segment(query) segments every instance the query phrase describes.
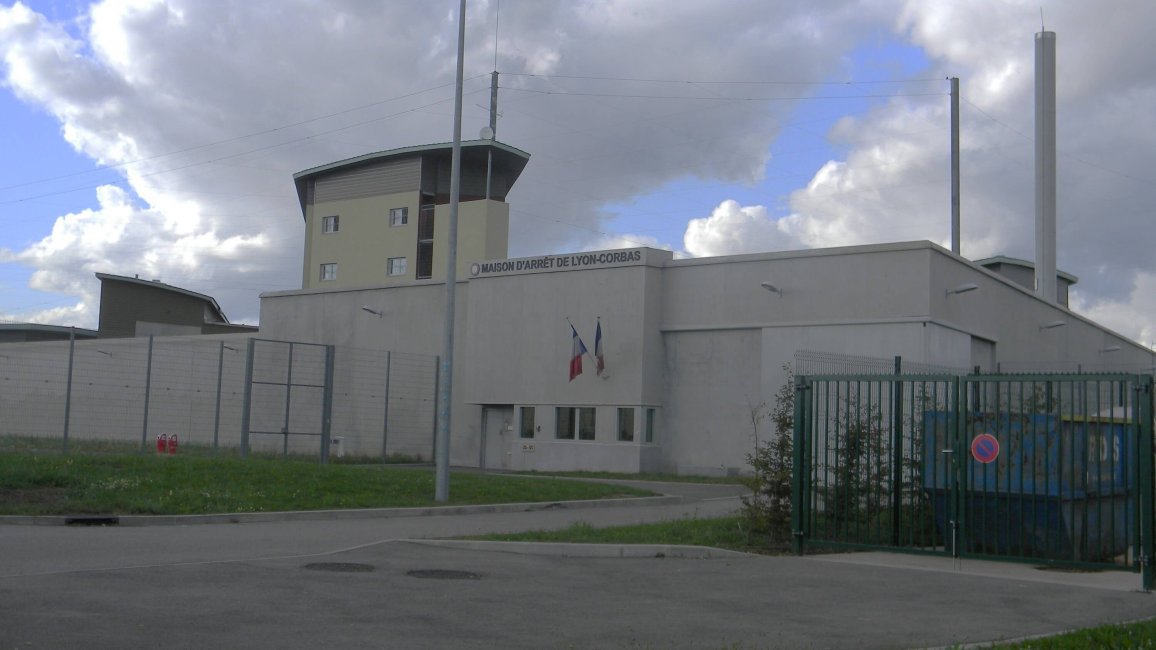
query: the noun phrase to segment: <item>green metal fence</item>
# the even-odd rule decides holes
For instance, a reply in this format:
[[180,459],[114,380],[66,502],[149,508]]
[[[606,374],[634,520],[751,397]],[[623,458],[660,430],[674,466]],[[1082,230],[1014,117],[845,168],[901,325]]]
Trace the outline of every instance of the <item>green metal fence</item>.
[[797,553],[809,545],[856,547],[1030,562],[1040,564],[1140,571],[1145,589],[1152,588],[1153,524],[1153,377],[1122,374],[1032,375],[870,375],[801,376],[796,383],[794,525]]

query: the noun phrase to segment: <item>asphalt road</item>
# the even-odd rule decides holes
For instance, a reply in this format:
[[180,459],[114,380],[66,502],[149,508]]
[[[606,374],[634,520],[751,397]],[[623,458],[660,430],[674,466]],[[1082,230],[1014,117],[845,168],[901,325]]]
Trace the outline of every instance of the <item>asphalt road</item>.
[[0,525],[0,648],[880,648],[924,648],[1015,638],[1156,615],[1153,596],[1137,592],[1139,577],[1127,573],[1059,574],[1026,566],[878,554],[805,557],[762,557],[692,548],[450,543],[423,540],[488,532],[558,528],[580,521],[601,525],[726,514],[738,506],[733,487],[664,486],[659,489],[679,495],[679,502],[636,502],[616,507],[557,507],[527,511],[440,514],[436,511],[350,518],[344,515],[233,524],[175,523],[148,526],[71,527],[44,525]]

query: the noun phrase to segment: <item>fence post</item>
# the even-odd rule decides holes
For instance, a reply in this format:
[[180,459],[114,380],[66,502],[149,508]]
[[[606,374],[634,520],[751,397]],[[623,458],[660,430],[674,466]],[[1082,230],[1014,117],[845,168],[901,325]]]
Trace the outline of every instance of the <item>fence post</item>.
[[293,370],[293,359],[295,348],[295,343],[289,343],[289,352],[287,368],[284,416],[282,429],[283,441],[283,458],[287,458],[288,454],[289,424],[290,418]]
[[1138,490],[1141,547],[1138,558],[1140,563],[1142,586],[1144,591],[1151,591],[1154,586],[1154,571],[1153,562],[1156,555],[1156,542],[1153,538],[1156,526],[1156,509],[1154,488],[1153,437],[1156,432],[1153,419],[1156,400],[1153,375],[1141,377],[1136,389],[1135,409],[1138,413],[1139,434],[1138,455],[1138,469],[1139,473]]
[[329,459],[331,436],[333,393],[335,350],[335,345],[325,345],[325,365],[322,412],[322,427],[321,464],[327,464]]
[[810,476],[810,469],[806,462],[805,445],[809,443],[806,416],[808,412],[806,403],[807,387],[806,377],[796,375],[795,386],[793,423],[792,474],[792,527],[793,549],[796,555],[802,555],[804,551],[805,535],[805,509],[808,503],[805,493],[808,480]]
[[69,352],[67,376],[64,413],[62,453],[67,454],[69,449],[70,411],[73,376],[75,344],[75,327],[70,327],[69,344]]
[[432,452],[431,459],[436,458],[438,451],[438,438],[437,434],[439,422],[438,401],[438,387],[440,384],[441,358],[439,354],[435,358],[435,366],[434,389],[435,396],[434,403],[434,411],[432,437]]
[[960,543],[962,530],[967,527],[965,494],[968,483],[966,454],[968,446],[966,440],[967,415],[963,411],[967,402],[968,382],[958,377],[953,378],[952,403],[949,409],[949,429],[951,437],[950,452],[948,456],[950,483],[950,500],[946,498],[944,502],[952,504],[948,513],[950,518],[948,545],[953,558],[961,557]]
[[213,444],[212,448],[215,455],[218,451],[221,402],[223,371],[223,363],[225,344],[223,340],[219,342],[218,361],[218,367],[216,391]]
[[900,377],[902,370],[902,363],[901,356],[894,356],[894,369],[895,379],[892,383],[892,475],[891,479],[892,485],[891,495],[892,525],[891,537],[893,546],[898,546],[900,542],[901,525],[903,464],[903,397],[904,383]]
[[256,339],[250,338],[247,343],[246,362],[244,380],[241,429],[241,447],[240,454],[242,458],[247,458],[249,453],[250,439],[251,410],[253,367]]
[[389,406],[390,390],[391,352],[387,351],[386,355],[385,376],[384,390],[385,394],[384,399],[383,430],[383,443],[382,448],[383,460],[388,459],[387,443],[388,439]]
[[141,441],[140,453],[145,453],[147,446],[148,425],[151,387],[151,370],[153,351],[154,338],[151,334],[148,339],[144,401]]

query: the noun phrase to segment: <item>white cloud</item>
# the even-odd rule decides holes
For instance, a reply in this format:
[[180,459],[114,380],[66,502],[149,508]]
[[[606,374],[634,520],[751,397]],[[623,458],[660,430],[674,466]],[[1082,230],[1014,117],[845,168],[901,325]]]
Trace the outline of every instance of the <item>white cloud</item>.
[[[1156,46],[1143,28],[1156,17],[1156,4],[1135,2],[1105,17],[1102,7],[1066,1],[1047,7],[1048,28],[1058,30],[1059,267],[1080,276],[1078,309],[1135,339],[1151,338],[1156,306],[1151,297],[1151,279],[1156,273],[1150,209],[1156,184],[1150,153],[1156,148],[1156,71],[1141,62],[1156,59]],[[773,246],[787,233],[808,247],[927,239],[948,247],[950,232],[947,97],[929,98],[897,98],[863,115],[842,119],[828,136],[848,154],[819,168],[806,186],[791,194],[785,215],[725,201],[710,218],[691,220],[686,233],[686,250],[698,255],[732,253]],[[1034,31],[1039,25],[1038,5],[1025,2],[973,3],[932,3],[910,0],[894,25],[933,60],[927,77],[961,77],[962,253],[973,259],[1002,254],[1029,259],[1034,258]]]
[[[457,14],[442,3],[291,0],[103,0],[73,24],[52,22],[18,4],[0,8],[0,78],[16,96],[58,118],[67,141],[94,160],[119,166],[130,192],[100,189],[94,210],[60,216],[41,241],[0,255],[35,269],[34,285],[73,296],[93,314],[94,271],[148,275],[217,297],[231,317],[255,319],[259,291],[299,287],[303,224],[290,176],[301,169],[368,152],[450,139]],[[561,2],[502,1],[498,54],[501,82],[499,138],[533,155],[512,196],[511,255],[663,242],[649,234],[616,235],[606,208],[689,178],[748,185],[758,182],[796,101],[747,101],[752,96],[807,97],[815,86],[662,83],[658,80],[821,80],[839,78],[856,48],[883,38],[904,39],[932,59],[922,78],[960,77],[963,90],[963,253],[971,258],[999,254],[1032,258],[1032,32],[1039,27],[1038,4],[1017,0],[983,3],[936,3],[894,0],[769,3],[763,0],[678,3],[656,0]],[[1149,278],[1156,270],[1148,207],[1153,202],[1150,151],[1156,151],[1156,46],[1144,30],[1156,16],[1156,5],[1134,0],[1109,13],[1097,4],[1067,0],[1046,6],[1047,25],[1059,33],[1060,267],[1079,276],[1090,309],[1131,309],[1151,323],[1156,310],[1120,278]],[[712,213],[688,221],[681,247],[695,255],[919,239],[949,243],[946,81],[929,85],[936,97],[896,97],[846,117],[827,135],[843,156],[802,172],[811,179],[789,195],[731,201],[714,196]],[[466,138],[485,124],[488,75],[494,57],[493,4],[473,2],[467,32]],[[1125,324],[1120,331],[1140,337],[1144,326]]]
[[[73,24],[55,23],[18,4],[0,8],[0,47],[5,83],[18,97],[55,115],[69,144],[95,160],[120,167],[134,198],[104,203],[91,214],[63,216],[41,243],[13,253],[20,262],[54,278],[35,284],[91,301],[93,270],[158,275],[171,283],[216,296],[231,316],[255,318],[258,291],[300,286],[301,222],[290,174],[311,166],[373,151],[450,139],[457,12],[423,1],[381,3],[278,0],[208,3],[191,0],[103,0]],[[725,4],[595,1],[580,3],[503,2],[498,66],[503,70],[499,138],[534,154],[513,196],[512,255],[587,248],[604,243],[603,204],[624,200],[683,176],[751,183],[761,176],[767,149],[792,102],[768,105],[739,99],[751,89],[579,79],[574,76],[661,79],[822,78],[841,64],[841,51],[882,12],[859,10],[852,0],[833,0],[804,7],[770,6],[760,0],[732,0]],[[467,45],[466,137],[485,123],[486,80],[493,60],[492,5],[471,3]],[[621,94],[655,95],[666,99],[612,97]]]
[[1136,341],[1142,344],[1156,349],[1156,273],[1140,272],[1124,283],[1129,287],[1123,298],[1118,300],[1097,300],[1087,298],[1084,293],[1074,289],[1071,298],[1073,309],[1117,332],[1126,333]]
[[742,206],[735,200],[726,200],[717,206],[707,218],[690,220],[683,243],[686,252],[696,257],[765,251],[789,250],[800,248],[801,242],[791,231],[792,219],[773,220],[764,206]]

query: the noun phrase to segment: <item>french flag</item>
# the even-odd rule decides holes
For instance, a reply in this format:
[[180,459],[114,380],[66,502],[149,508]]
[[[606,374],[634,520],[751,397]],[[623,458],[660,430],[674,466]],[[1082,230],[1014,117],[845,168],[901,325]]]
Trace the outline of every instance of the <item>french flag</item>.
[[582,357],[588,353],[587,349],[577,333],[573,325],[571,323],[572,335],[572,354],[569,367],[569,380],[571,381],[576,377],[582,373]]

